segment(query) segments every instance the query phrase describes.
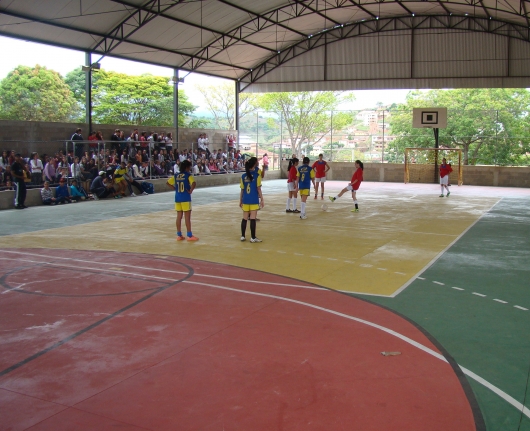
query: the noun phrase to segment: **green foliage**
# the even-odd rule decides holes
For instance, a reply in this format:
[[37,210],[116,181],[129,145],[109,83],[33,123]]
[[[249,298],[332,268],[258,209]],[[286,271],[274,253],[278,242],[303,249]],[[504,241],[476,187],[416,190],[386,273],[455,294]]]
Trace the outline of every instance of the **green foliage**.
[[34,68],[19,66],[9,73],[0,83],[0,118],[13,120],[32,121],[67,122],[72,120],[75,116],[76,102],[71,91],[59,73],[37,65]]
[[258,105],[264,110],[273,112],[284,121],[285,128],[289,136],[293,153],[300,154],[302,144],[307,141],[315,143],[321,140],[331,129],[339,130],[349,124],[353,119],[352,114],[345,112],[335,112],[331,114],[346,98],[351,99],[352,95],[339,92],[303,92],[299,93],[268,93],[261,96],[258,101]]
[[434,138],[432,129],[412,129],[412,107],[448,107],[448,127],[440,130],[439,142],[441,146],[463,149],[463,164],[512,164],[516,165],[526,163],[525,155],[529,148],[527,136],[529,129],[528,106],[530,102],[530,93],[525,89],[458,89],[456,90],[433,90],[425,92],[415,91],[409,93],[405,104],[399,105],[396,110],[391,111],[390,125],[392,133],[399,137],[387,147],[386,161],[403,161],[404,147],[434,147]]
[[[171,78],[154,76],[149,74],[138,76],[127,75],[105,70],[92,71],[92,94],[93,122],[101,124],[125,124],[143,126],[173,126],[173,87],[168,83]],[[72,90],[79,106],[84,110],[86,93],[85,92],[85,82],[88,74],[79,68],[67,74],[66,81]],[[180,127],[193,127],[205,123],[204,120],[192,118],[191,114],[195,111],[196,107],[190,103],[183,90],[179,90],[179,107],[178,122]]]
[[[220,85],[212,85],[198,86],[198,89],[202,94],[210,112],[211,112],[214,118],[215,126],[217,129],[235,130],[235,84],[231,82],[227,82]],[[252,113],[256,112],[257,108],[257,102],[260,96],[250,93],[239,93],[239,116],[240,120]]]

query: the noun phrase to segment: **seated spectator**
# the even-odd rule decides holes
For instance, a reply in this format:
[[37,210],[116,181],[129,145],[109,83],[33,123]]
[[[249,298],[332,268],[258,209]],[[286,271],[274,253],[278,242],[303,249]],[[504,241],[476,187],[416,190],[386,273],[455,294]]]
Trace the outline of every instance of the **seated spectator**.
[[219,171],[217,167],[217,165],[213,158],[210,158],[210,160],[208,164],[208,168],[211,173],[219,173]]
[[56,179],[55,159],[51,158],[45,166],[43,172],[46,181],[50,183],[55,183]]
[[57,165],[56,170],[56,179],[60,179],[59,180],[63,178],[67,179],[69,175],[69,165],[66,160],[66,156],[62,156],[62,157]]
[[56,187],[55,193],[56,201],[57,204],[70,203],[72,200],[70,194],[69,188],[66,183],[66,179],[65,178],[61,178],[59,184],[60,185]]
[[218,159],[222,159],[223,157],[222,150],[220,149],[219,148],[216,154],[215,153],[215,158]]
[[142,188],[140,183],[137,182],[134,178],[134,167],[138,168],[132,162],[128,162],[127,165],[127,171],[125,175],[123,176],[130,194],[130,196],[134,197],[138,196],[133,192],[132,186],[136,187],[139,195],[146,195],[149,193],[144,192]]
[[106,177],[106,171],[100,171],[96,177],[92,182],[90,190],[96,200],[105,198],[111,196],[115,198],[121,198],[120,194],[116,194],[114,189],[112,185]]
[[166,149],[168,153],[171,153],[173,150],[173,143],[172,134],[173,133],[169,132],[166,137]]
[[127,174],[127,167],[125,162],[121,162],[120,164],[115,170],[113,174],[113,179],[115,184],[117,188],[117,194],[119,194],[123,197],[125,197],[125,191],[127,187],[127,183],[124,176]]
[[150,176],[150,172],[148,162],[146,161],[144,162],[142,162],[140,168],[139,168],[141,176],[144,178],[148,177]]
[[143,179],[143,177],[140,171],[140,170],[139,166],[135,163],[130,162],[132,166],[132,177],[134,180],[141,179],[139,180]]
[[153,174],[158,177],[166,176],[165,175],[165,173],[161,165],[159,160],[155,160],[153,168]]
[[0,165],[0,187],[3,187],[5,183],[4,180],[4,175],[5,171],[3,167],[3,166]]
[[81,181],[83,180],[83,176],[81,170],[81,168],[78,157],[75,157],[73,162],[70,166],[70,170],[72,178]]
[[44,185],[45,186],[41,189],[41,193],[42,203],[45,205],[56,205],[57,201],[57,200],[54,196],[53,191],[49,186],[49,182],[45,180]]
[[79,186],[77,180],[73,179],[70,187],[70,191],[71,199],[74,201],[86,200],[88,198],[88,194],[86,192],[83,187]]
[[43,170],[44,168],[41,160],[39,157],[38,153],[35,153],[30,161],[31,177],[31,182],[35,185],[41,185],[43,181]]
[[126,148],[122,152],[120,160],[120,162],[124,162],[127,163],[129,159],[129,154]]
[[5,149],[2,153],[2,154],[0,157],[0,168],[1,166],[4,170],[9,164],[8,152]]

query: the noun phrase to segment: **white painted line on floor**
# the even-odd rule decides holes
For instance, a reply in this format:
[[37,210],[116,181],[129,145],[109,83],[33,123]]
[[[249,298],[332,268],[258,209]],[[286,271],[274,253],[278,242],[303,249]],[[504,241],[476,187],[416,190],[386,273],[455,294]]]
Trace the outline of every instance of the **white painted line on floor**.
[[495,301],[501,303],[506,304],[509,302],[505,301],[498,299],[492,299]]
[[523,307],[516,305],[513,307],[516,308],[520,309],[524,311],[528,311],[528,308]]
[[344,263],[347,263],[350,264],[355,262],[349,261],[344,261]]
[[401,272],[396,272],[398,271],[394,272],[395,274],[402,275],[406,275],[408,274]]
[[267,249],[261,249],[260,247],[259,251],[266,252],[270,251]]
[[[94,270],[95,266],[93,265],[116,265],[112,263],[89,261],[81,259],[60,257],[54,256],[54,259],[58,259],[77,262],[84,264],[92,264],[92,266],[71,266],[64,264],[47,262],[45,261],[37,261],[23,258],[19,259],[0,258],[0,260],[12,260],[43,264],[50,266],[84,269],[90,270]],[[293,287],[297,287],[307,289],[323,290],[328,291],[328,289],[316,286],[292,284],[280,283],[276,283],[268,281],[261,281],[245,279],[241,279],[228,277],[223,277],[216,275],[199,274],[195,273],[194,276],[247,283],[260,284],[270,284],[278,286]],[[136,270],[145,269],[158,272],[162,272],[174,274],[187,274],[187,271],[178,271],[154,268],[131,265],[121,265],[124,267],[132,268]],[[47,261],[49,257],[39,254],[4,251],[4,253],[11,253],[22,254],[25,256],[32,256],[45,258]],[[178,281],[172,278],[164,278],[153,276],[146,274],[138,274],[136,273],[132,275],[137,275],[148,278],[149,277],[172,281]],[[98,271],[106,271],[101,268],[97,268]],[[117,272],[117,274],[123,274],[123,272]],[[109,271],[113,273],[115,271]]]
[[482,294],[474,292],[472,292],[472,294],[478,296],[482,297],[486,297],[487,295]]
[[371,267],[374,265],[368,264],[361,264],[358,266],[365,267]]
[[[367,320],[362,319],[309,303],[275,295],[265,294],[203,283],[198,283],[190,280],[186,280],[181,283],[190,284],[195,284],[247,294],[267,297],[293,303],[315,309],[354,321],[382,331],[403,341],[444,362],[448,362],[444,356],[437,352],[406,336],[391,329]],[[526,408],[523,404],[473,372],[459,365],[463,373],[489,389],[528,417],[530,419],[530,409]]]
[[457,289],[455,290],[463,291],[464,289],[463,288],[455,287],[453,285],[452,289]]
[[329,258],[326,260],[337,261],[338,259],[333,258]]
[[287,252],[283,251],[277,251],[277,253],[285,254]]
[[434,284],[442,285],[442,286],[446,284],[441,282],[435,281],[433,281]]
[[322,257],[318,256],[311,256],[312,258],[316,258],[320,259]]
[[299,256],[304,256],[304,254],[296,253],[293,254]]
[[417,276],[425,272],[429,268],[447,251],[461,238],[473,227],[481,220],[483,216],[493,209],[498,203],[501,199],[500,198],[497,202],[486,211],[474,222],[466,229],[451,242],[446,248],[439,253],[423,268],[417,273],[416,273],[416,277],[413,277],[406,283],[393,293],[390,297],[395,297],[404,290],[411,284],[413,283],[416,278],[423,279],[423,278]]
[[415,277],[420,280],[425,280],[425,278],[421,277]]
[[388,270],[385,268],[376,268],[379,270],[384,271]]

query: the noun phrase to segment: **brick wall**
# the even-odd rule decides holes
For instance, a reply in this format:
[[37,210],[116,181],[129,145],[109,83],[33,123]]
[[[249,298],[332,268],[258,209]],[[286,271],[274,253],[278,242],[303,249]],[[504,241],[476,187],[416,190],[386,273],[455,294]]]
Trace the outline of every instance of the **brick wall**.
[[[81,128],[84,139],[88,139],[88,126],[83,123],[61,123],[0,120],[0,150],[14,150],[27,157],[33,152],[50,154],[65,148],[64,141],[70,138],[77,128]],[[229,130],[179,128],[179,139],[173,141],[179,143],[179,148],[191,148],[191,142],[196,144],[199,134],[206,133],[209,139],[211,149],[226,148],[226,134],[232,134],[236,135],[236,131]],[[109,140],[115,129],[124,130],[126,137],[130,135],[135,127],[128,125],[95,125],[92,130],[102,132],[104,138]],[[140,132],[147,131],[172,133],[175,138],[175,129],[168,127],[154,127],[149,126],[138,128]]]

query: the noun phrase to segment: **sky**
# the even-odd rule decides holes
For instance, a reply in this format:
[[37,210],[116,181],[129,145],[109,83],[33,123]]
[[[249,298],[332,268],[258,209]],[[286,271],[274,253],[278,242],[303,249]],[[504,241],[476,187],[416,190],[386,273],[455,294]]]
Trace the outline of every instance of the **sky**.
[[[85,52],[76,51],[0,36],[0,45],[2,49],[2,60],[0,64],[0,80],[6,77],[8,73],[20,65],[33,67],[37,64],[59,72],[63,77],[69,72],[85,64]],[[354,91],[355,101],[342,108],[347,109],[360,109],[373,108],[376,102],[381,102],[385,105],[395,103],[403,103],[409,90],[364,90],[362,91]],[[146,73],[150,73],[157,76],[173,76],[173,69],[108,57],[106,57],[99,61],[103,69],[131,75],[140,75]],[[185,78],[184,84],[179,86],[186,94],[191,102],[198,107],[195,114],[200,116],[207,113],[206,107],[201,103],[202,95],[197,89],[197,85],[212,85],[227,81],[222,79],[203,75],[190,73]],[[92,62],[98,61],[100,56],[92,55]],[[184,76],[188,72],[180,71],[180,77]]]

